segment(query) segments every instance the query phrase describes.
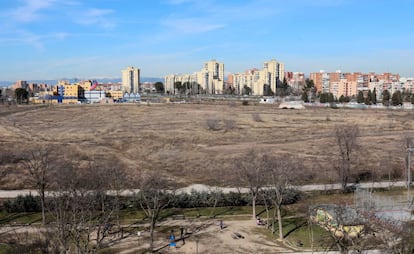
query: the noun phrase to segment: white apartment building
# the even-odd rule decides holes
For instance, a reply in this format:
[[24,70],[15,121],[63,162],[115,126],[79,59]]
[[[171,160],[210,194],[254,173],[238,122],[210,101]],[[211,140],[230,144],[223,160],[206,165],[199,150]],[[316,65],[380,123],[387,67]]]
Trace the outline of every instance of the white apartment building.
[[140,69],[132,67],[128,67],[127,69],[121,71],[122,73],[122,89],[124,92],[131,93],[137,93],[141,92],[140,79]]
[[[201,71],[190,74],[174,75],[169,75],[165,76],[165,93],[174,94],[182,93],[191,94],[197,94],[201,93],[208,94],[222,94],[224,87],[224,64],[216,61],[217,60],[212,60],[205,63]],[[177,87],[178,81],[183,86],[180,92]],[[191,84],[188,88],[187,84]]]

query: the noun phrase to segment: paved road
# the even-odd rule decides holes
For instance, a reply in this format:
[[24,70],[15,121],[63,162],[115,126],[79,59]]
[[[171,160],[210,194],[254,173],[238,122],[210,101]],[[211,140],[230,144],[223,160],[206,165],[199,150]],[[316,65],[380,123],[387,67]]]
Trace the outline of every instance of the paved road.
[[[202,191],[207,191],[207,192],[220,190],[224,193],[235,192],[247,193],[249,189],[245,188],[241,188],[219,187],[209,186],[201,184],[195,184],[184,188],[178,189],[178,192],[190,193],[192,190],[201,192]],[[363,188],[377,188],[400,187],[406,187],[406,181],[399,181],[395,182],[389,181],[384,181],[382,182],[361,183],[357,184],[349,184],[350,186],[353,185]],[[295,188],[302,191],[313,191],[336,190],[341,189],[341,184],[337,183],[332,184],[315,184],[296,186],[292,186]],[[0,190],[0,198],[14,198],[20,195],[27,195],[31,193],[33,195],[38,195],[36,190],[26,190]],[[139,190],[126,190],[121,193],[121,195],[126,196],[131,195]]]

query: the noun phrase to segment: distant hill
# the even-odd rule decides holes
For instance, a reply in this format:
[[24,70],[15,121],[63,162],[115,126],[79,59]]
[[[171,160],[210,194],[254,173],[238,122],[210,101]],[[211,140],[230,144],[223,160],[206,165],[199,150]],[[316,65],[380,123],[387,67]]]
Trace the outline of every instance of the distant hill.
[[[84,79],[70,78],[62,78],[64,79],[44,80],[27,80],[28,83],[41,83],[53,85],[57,83],[60,80],[67,80],[71,83],[75,83],[80,81]],[[97,80],[99,84],[100,83],[119,83],[121,82],[121,78],[108,78],[96,79],[92,78],[90,79]],[[164,80],[165,79],[153,77],[141,77],[141,82],[163,82]],[[8,86],[12,85],[16,82],[14,81],[0,81],[0,87],[3,86]]]

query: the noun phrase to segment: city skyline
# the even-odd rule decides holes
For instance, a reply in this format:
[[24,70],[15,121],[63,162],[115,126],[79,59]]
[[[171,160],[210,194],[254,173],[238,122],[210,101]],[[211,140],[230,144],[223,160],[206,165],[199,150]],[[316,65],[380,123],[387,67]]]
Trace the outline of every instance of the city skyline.
[[402,76],[414,76],[414,71],[411,62],[414,57],[412,42],[414,38],[410,12],[414,6],[414,2],[407,0],[393,1],[313,0],[272,1],[266,0],[225,1],[207,0],[115,1],[79,0],[61,1],[53,0],[22,0],[0,2],[0,54],[2,58],[0,80],[12,80],[56,79],[72,77],[87,78],[120,77],[120,70],[130,66],[137,66],[145,77],[160,77],[176,73],[190,73],[198,70],[203,62],[214,59],[224,63],[226,75],[261,66],[264,61],[274,58],[285,63],[287,71],[310,73],[321,70],[332,71],[340,69],[344,72],[389,72],[398,73]]

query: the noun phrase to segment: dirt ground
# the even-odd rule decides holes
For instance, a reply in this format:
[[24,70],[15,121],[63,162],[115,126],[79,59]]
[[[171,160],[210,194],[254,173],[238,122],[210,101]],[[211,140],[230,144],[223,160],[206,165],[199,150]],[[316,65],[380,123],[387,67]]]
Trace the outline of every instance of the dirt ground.
[[[201,222],[185,221],[180,221],[168,222],[168,226],[175,228],[174,233],[177,242],[176,247],[167,246],[169,242],[168,238],[170,234],[168,233],[158,234],[159,239],[154,246],[166,246],[166,247],[160,249],[158,253],[178,253],[185,254],[204,253],[208,254],[241,253],[289,253],[293,251],[276,242],[276,240],[271,240],[264,234],[268,231],[262,226],[257,226],[253,220],[236,220],[224,221],[225,228],[220,230],[219,220],[209,220]],[[147,238],[147,233],[143,232],[140,237],[136,236],[130,237],[125,241],[113,248],[123,249],[120,254],[136,253],[149,245],[144,243]],[[180,227],[183,226],[187,232],[184,244],[180,239]],[[241,237],[235,237],[238,233]]]
[[374,180],[388,179],[388,177],[401,177],[404,171],[405,137],[414,137],[414,115],[412,111],[378,109],[348,109],[310,108],[303,110],[288,110],[278,109],[276,105],[256,105],[242,106],[241,103],[230,102],[222,104],[96,105],[56,105],[48,107],[22,106],[0,106],[0,175],[0,189],[16,189],[28,188],[25,184],[25,175],[19,163],[13,157],[17,153],[24,152],[42,145],[52,147],[57,154],[56,159],[66,157],[85,165],[91,162],[119,161],[131,176],[142,170],[156,170],[172,179],[180,187],[198,183],[216,186],[236,186],[238,182],[233,176],[234,161],[240,159],[251,149],[262,150],[269,154],[278,155],[288,154],[298,156],[303,165],[298,184],[336,182],[338,178],[334,165],[338,158],[338,153],[333,132],[337,125],[356,124],[360,127],[359,154],[353,174],[357,178],[359,173]]

